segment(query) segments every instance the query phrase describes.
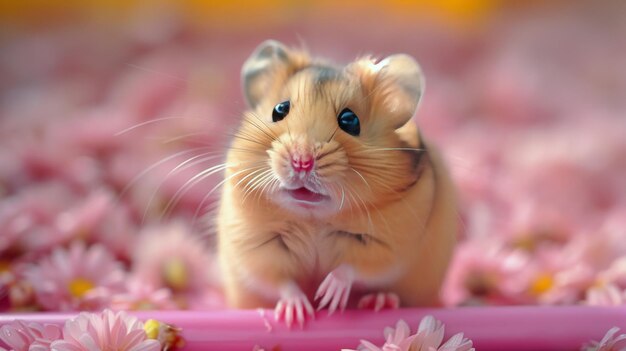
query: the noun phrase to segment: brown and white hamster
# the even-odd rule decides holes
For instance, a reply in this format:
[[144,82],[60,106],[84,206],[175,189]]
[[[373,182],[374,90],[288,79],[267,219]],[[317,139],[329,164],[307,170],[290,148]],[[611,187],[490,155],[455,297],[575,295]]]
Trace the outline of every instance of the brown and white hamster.
[[385,305],[418,306],[438,304],[438,294],[454,247],[457,225],[454,190],[445,167],[433,146],[422,138],[412,119],[424,88],[422,70],[409,55],[397,54],[377,62],[369,58],[359,59],[342,68],[312,58],[302,51],[291,49],[276,41],[266,41],[257,48],[242,67],[244,93],[249,106],[228,152],[224,186],[217,220],[219,256],[227,300],[230,306],[240,308],[275,307],[276,317],[291,325],[293,321],[302,322],[314,313],[311,301],[319,298],[318,309],[328,307],[330,313],[350,305],[379,308]]

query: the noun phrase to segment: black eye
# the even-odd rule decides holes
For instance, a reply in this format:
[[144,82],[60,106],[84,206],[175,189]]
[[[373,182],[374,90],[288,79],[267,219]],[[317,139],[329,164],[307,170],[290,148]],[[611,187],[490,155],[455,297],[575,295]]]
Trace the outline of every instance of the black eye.
[[339,113],[338,118],[338,124],[341,129],[347,133],[357,137],[360,133],[360,124],[359,119],[355,113],[349,109],[345,108]]
[[290,101],[287,100],[276,105],[273,110],[272,114],[272,118],[273,122],[277,122],[283,119],[288,115],[290,108]]

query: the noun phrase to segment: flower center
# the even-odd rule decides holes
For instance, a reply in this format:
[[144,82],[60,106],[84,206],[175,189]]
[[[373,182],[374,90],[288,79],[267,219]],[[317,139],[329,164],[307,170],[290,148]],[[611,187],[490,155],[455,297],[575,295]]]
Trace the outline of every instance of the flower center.
[[177,258],[172,258],[164,262],[162,272],[162,276],[164,280],[166,285],[176,291],[180,291],[186,289],[188,285],[189,277],[188,270],[185,264],[181,259]]
[[160,322],[154,319],[148,319],[144,324],[143,328],[146,333],[147,338],[150,339],[157,339],[159,334],[159,331],[161,324]]
[[548,274],[543,273],[537,276],[530,286],[530,293],[536,296],[544,293],[551,289],[554,284],[554,279]]
[[68,288],[71,295],[77,298],[82,298],[84,295],[95,287],[93,283],[90,280],[82,278],[77,278],[68,283]]
[[11,266],[10,261],[6,260],[0,260],[0,274],[6,273],[10,272]]

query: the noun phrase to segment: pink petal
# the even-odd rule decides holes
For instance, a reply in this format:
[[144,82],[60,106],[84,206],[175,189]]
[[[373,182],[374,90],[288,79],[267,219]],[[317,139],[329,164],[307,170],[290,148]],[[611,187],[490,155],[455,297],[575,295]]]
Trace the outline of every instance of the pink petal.
[[58,340],[51,343],[50,348],[51,351],[84,351],[82,348],[72,343],[65,340]]
[[359,350],[372,351],[382,351],[381,349],[372,343],[366,340],[360,340],[360,343]]
[[[101,348],[91,335],[87,334],[83,334],[79,339],[80,344],[84,347],[85,350],[92,351],[101,351]],[[103,344],[102,346],[103,346],[107,344]]]
[[161,350],[161,344],[156,340],[151,339],[149,340],[145,340],[138,345],[135,346],[128,351],[157,351]]
[[424,317],[423,317],[418,328],[418,333],[423,331],[427,332],[431,332],[435,330],[436,322],[435,318],[433,316],[429,315]]
[[44,325],[43,335],[46,339],[50,340],[54,340],[61,339],[62,337],[62,332],[61,328],[57,325],[49,324],[45,324],[47,325]]
[[123,345],[119,345],[124,349],[128,349],[132,348],[136,346],[146,339],[146,333],[144,330],[140,329],[136,329],[134,330],[133,330],[125,336]]
[[17,329],[11,325],[4,325],[0,330],[0,339],[5,342],[9,346],[17,351],[26,350],[32,341],[21,331]]

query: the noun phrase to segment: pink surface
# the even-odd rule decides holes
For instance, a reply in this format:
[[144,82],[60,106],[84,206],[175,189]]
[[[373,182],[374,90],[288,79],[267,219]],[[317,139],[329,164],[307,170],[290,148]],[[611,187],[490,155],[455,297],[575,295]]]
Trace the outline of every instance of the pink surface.
[[[626,307],[495,307],[491,308],[424,309],[407,309],[381,312],[376,314],[358,311],[347,311],[343,315],[328,317],[324,314],[306,326],[304,331],[297,329],[289,330],[283,325],[274,323],[271,311],[264,311],[264,319],[259,311],[198,312],[192,311],[133,313],[142,319],[154,318],[182,328],[182,334],[187,343],[184,350],[252,350],[255,344],[270,350],[279,345],[280,350],[338,350],[342,348],[356,348],[361,338],[382,345],[384,326],[394,326],[398,319],[404,319],[412,329],[416,328],[422,317],[429,314],[442,321],[446,326],[446,337],[459,332],[472,339],[477,350],[576,350],[591,340],[599,340],[612,326],[626,328]],[[16,319],[42,322],[61,323],[75,314],[42,313],[38,314],[5,314],[0,316],[0,324]]]

